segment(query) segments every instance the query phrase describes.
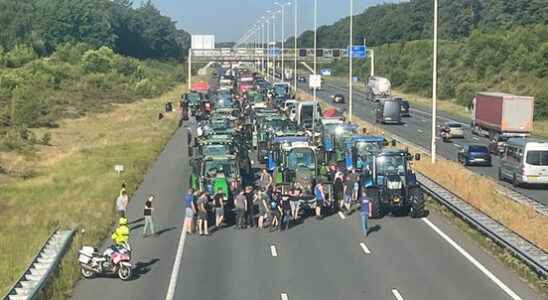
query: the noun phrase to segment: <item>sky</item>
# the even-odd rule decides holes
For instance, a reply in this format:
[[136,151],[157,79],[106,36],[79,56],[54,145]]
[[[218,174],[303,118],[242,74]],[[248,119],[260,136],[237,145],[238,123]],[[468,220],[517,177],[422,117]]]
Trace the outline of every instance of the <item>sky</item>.
[[[216,42],[229,41],[237,41],[260,17],[265,15],[267,10],[277,9],[273,2],[286,3],[294,0],[167,0],[152,0],[163,14],[169,16],[177,22],[177,27],[185,30],[193,34],[215,34]],[[318,25],[331,24],[340,19],[349,15],[349,1],[343,0],[318,0]],[[298,0],[299,17],[298,26],[300,32],[313,29],[313,0]],[[388,0],[354,0],[354,13],[357,14],[363,11],[366,7],[385,2],[395,2]],[[294,31],[293,20],[294,6],[286,7],[285,15],[286,19],[286,37],[292,36]],[[279,14],[276,21],[281,31],[280,16]]]

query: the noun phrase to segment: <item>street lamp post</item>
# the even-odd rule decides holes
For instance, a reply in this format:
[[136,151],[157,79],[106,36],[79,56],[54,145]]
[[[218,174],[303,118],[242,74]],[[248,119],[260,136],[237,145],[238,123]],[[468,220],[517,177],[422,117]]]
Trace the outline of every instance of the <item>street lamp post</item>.
[[292,2],[288,2],[285,4],[281,4],[275,1],[274,5],[278,5],[281,9],[282,21],[281,27],[282,31],[282,43],[281,66],[282,82],[285,81],[284,71],[285,71],[284,67],[284,63],[285,57],[284,58],[285,42],[285,6],[290,6]]
[[352,79],[353,73],[353,0],[350,0],[350,12],[349,39],[349,104],[348,119],[351,123],[352,120],[353,98],[353,77]]
[[273,35],[273,66],[272,79],[274,83],[276,80],[275,74],[276,72],[276,52],[275,54],[276,48],[276,28],[275,23],[276,13],[279,13],[275,11],[272,15]]
[[437,46],[438,32],[437,34],[438,26],[438,0],[434,0],[434,28],[433,51],[433,72],[432,95],[432,128],[431,139],[431,155],[432,163],[436,163],[436,132],[437,98]]
[[295,0],[294,7],[294,93],[296,96],[297,92],[297,44],[298,24],[298,0]]
[[[317,75],[317,0],[314,0],[314,63],[313,65],[314,75]],[[316,101],[317,99],[317,88],[313,87],[313,100]]]

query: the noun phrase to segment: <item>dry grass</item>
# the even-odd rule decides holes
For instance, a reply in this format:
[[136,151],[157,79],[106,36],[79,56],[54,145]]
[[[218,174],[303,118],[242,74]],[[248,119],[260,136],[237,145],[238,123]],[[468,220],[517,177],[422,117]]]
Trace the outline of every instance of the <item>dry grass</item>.
[[[498,193],[496,190],[497,183],[491,179],[474,173],[464,168],[455,162],[443,159],[438,159],[436,165],[432,164],[430,159],[426,154],[421,161],[413,162],[414,168],[437,182],[460,197],[467,202],[495,220],[533,243],[545,251],[548,251],[548,217],[540,214],[533,209],[527,206],[516,202]],[[362,128],[366,128],[370,134],[384,134],[382,129],[370,123],[358,118],[354,118],[353,122],[357,124]],[[300,91],[300,99],[310,99],[310,95]],[[321,102],[322,107],[326,107],[331,106],[324,101]],[[415,152],[420,152],[411,146],[409,146],[410,151]],[[401,145],[407,147],[409,145]]]
[[[79,278],[75,252],[82,243],[96,244],[105,237],[110,230],[114,214],[114,199],[118,192],[122,181],[127,181],[130,192],[136,189],[149,165],[163,148],[177,126],[177,118],[174,112],[159,122],[157,117],[167,101],[176,101],[185,88],[181,86],[160,97],[122,105],[117,105],[111,112],[91,115],[82,118],[62,121],[59,128],[50,130],[52,137],[52,146],[42,147],[34,157],[19,157],[13,153],[3,154],[3,158],[11,161],[10,168],[31,168],[37,172],[35,176],[26,180],[19,177],[13,177],[3,181],[0,191],[0,211],[2,223],[0,227],[0,294],[5,292],[8,287],[20,275],[39,246],[52,230],[57,226],[80,229],[68,255],[64,259],[59,280],[55,281],[51,298],[57,299],[64,298],[74,282]],[[115,164],[124,164],[126,171],[120,176],[116,175],[113,168]]]

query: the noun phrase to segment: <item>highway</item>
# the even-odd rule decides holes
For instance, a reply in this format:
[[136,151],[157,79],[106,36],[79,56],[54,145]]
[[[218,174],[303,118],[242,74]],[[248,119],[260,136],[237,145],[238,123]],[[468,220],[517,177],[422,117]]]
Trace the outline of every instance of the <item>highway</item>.
[[[403,118],[404,125],[387,125],[377,124],[387,132],[400,136],[428,150],[431,150],[431,137],[432,117],[431,113],[412,107],[410,118]],[[498,167],[500,164],[500,160],[498,156],[492,155],[493,166],[489,167],[483,167],[469,166],[465,167],[473,172],[494,178],[501,184],[507,187],[510,187],[523,194],[547,206],[548,206],[548,192],[545,188],[533,187],[519,188],[521,187],[512,187],[511,183],[498,180]],[[457,160],[457,153],[461,150],[463,145],[470,144],[479,144],[488,145],[488,138],[477,136],[472,134],[469,128],[465,126],[465,139],[453,139],[453,143],[445,143],[438,139],[437,154],[452,160]],[[353,114],[358,117],[373,124],[375,123],[375,105],[364,98],[364,93],[359,91],[353,90]],[[331,104],[341,109],[348,109],[348,103],[340,104],[335,104],[331,102],[331,95],[338,93],[343,94],[348,101],[348,84],[340,81],[331,81],[325,83],[321,90],[318,91],[317,96]],[[445,122],[452,121],[464,122],[464,120],[450,116],[445,113],[440,113],[437,119],[438,130]],[[304,90],[308,90],[308,83],[301,83],[299,87]]]
[[[216,299],[252,300],[265,299],[333,300],[372,299],[433,299],[544,299],[515,274],[494,258],[487,254],[468,237],[433,211],[426,219],[411,219],[407,217],[388,217],[370,222],[373,230],[369,237],[363,238],[360,232],[357,213],[345,217],[335,214],[320,221],[309,219],[285,232],[273,232],[224,228],[208,237],[188,236],[181,233],[184,214],[182,198],[187,188],[190,173],[186,149],[185,128],[177,131],[147,175],[130,202],[128,213],[130,221],[136,221],[130,239],[133,249],[133,261],[137,266],[135,279],[126,283],[116,278],[100,278],[79,281],[74,289],[73,300],[100,299],[169,299],[201,300]],[[159,236],[143,239],[141,233],[142,213],[145,197],[150,193],[156,193],[154,217],[157,225],[162,232]]]

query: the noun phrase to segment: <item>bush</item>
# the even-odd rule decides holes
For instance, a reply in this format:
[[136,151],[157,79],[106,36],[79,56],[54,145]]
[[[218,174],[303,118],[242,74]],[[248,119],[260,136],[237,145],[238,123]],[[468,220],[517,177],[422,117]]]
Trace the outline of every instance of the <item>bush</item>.
[[40,141],[42,145],[46,145],[46,146],[50,145],[52,137],[51,133],[49,132],[45,132]]
[[37,58],[37,56],[33,49],[25,45],[17,45],[12,50],[5,54],[4,61],[6,67],[11,68],[16,68],[20,67]]
[[471,107],[472,105],[472,101],[476,94],[478,92],[482,91],[482,89],[480,85],[476,83],[472,83],[464,82],[466,83],[462,83],[457,86],[456,91],[457,103],[466,107]]
[[148,79],[144,79],[140,81],[135,85],[135,92],[137,96],[148,97],[155,95],[157,92],[157,90],[154,84]]
[[110,71],[113,67],[115,56],[114,52],[110,48],[106,47],[102,47],[97,50],[89,50],[84,53],[82,60],[82,64],[83,70],[87,73],[106,73]]

